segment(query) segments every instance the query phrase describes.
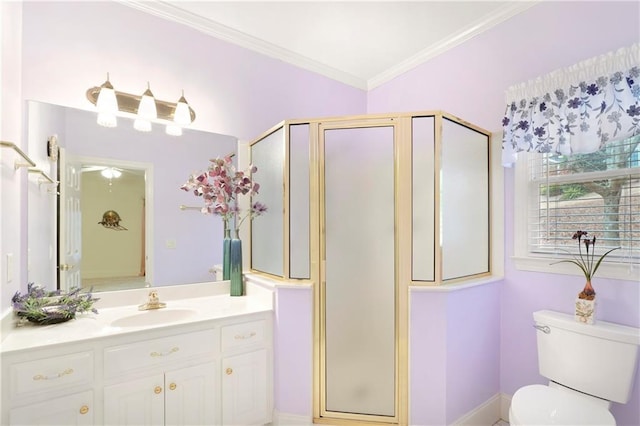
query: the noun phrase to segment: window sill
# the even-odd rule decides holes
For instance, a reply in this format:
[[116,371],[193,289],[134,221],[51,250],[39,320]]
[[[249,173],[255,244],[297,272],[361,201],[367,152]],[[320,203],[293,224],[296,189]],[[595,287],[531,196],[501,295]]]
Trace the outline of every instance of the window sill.
[[[532,257],[513,256],[511,257],[517,270],[549,273],[553,273],[569,275],[583,276],[583,274],[577,266],[569,263],[560,263],[552,265],[550,264],[561,259],[540,258]],[[597,272],[597,278],[605,278],[621,280],[636,281],[640,280],[640,268],[636,265],[613,263],[602,263]]]

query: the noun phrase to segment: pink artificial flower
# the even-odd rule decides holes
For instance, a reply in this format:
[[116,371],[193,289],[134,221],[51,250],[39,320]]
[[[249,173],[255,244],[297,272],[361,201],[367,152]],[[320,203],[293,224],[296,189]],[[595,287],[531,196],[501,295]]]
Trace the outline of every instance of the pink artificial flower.
[[238,195],[256,195],[261,186],[252,179],[252,174],[257,172],[257,167],[253,165],[249,166],[246,171],[238,171],[233,164],[231,155],[220,158],[210,159],[210,164],[207,171],[192,176],[179,188],[186,191],[193,191],[194,195],[203,198],[205,206],[201,209],[201,213],[220,215],[226,223],[234,217],[237,229],[247,217],[254,217],[263,214],[267,211],[267,207],[259,202],[255,202],[243,217],[238,204]]

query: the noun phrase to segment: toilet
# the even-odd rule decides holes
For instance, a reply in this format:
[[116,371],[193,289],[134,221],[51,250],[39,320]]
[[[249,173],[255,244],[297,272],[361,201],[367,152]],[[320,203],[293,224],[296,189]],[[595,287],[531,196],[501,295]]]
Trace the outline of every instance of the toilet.
[[545,310],[533,313],[537,337],[538,361],[540,374],[550,380],[548,385],[535,384],[522,387],[513,395],[509,412],[509,422],[511,426],[537,425],[567,425],[593,426],[616,425],[615,419],[609,410],[610,402],[627,403],[631,395],[638,361],[638,350],[640,343],[640,329],[601,321],[590,326],[576,321],[572,315]]

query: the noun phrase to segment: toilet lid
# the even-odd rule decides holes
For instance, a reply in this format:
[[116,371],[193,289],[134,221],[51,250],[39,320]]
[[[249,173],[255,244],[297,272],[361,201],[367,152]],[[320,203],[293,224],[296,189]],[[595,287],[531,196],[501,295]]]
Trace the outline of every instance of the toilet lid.
[[587,399],[569,392],[542,385],[530,385],[519,389],[513,396],[511,404],[511,414],[516,418],[512,419],[512,424],[531,425],[578,425],[582,426],[593,425],[603,426],[608,425],[616,426],[614,416],[605,408]]

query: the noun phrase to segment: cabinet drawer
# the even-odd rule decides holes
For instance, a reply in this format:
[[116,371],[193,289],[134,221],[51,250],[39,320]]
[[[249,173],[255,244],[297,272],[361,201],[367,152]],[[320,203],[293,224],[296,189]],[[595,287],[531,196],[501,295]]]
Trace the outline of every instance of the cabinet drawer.
[[162,365],[168,363],[217,352],[217,329],[202,331],[150,340],[106,348],[104,354],[104,360],[105,378],[116,376],[143,369]]
[[240,324],[236,324],[222,327],[222,351],[260,344],[260,345],[264,344],[265,338],[265,320],[259,320]]
[[65,425],[85,426],[94,425],[94,417],[95,407],[93,394],[92,390],[84,392],[46,400],[40,403],[31,404],[9,410],[9,425]]
[[67,387],[72,385],[76,388],[83,385],[89,385],[93,382],[94,365],[92,352],[82,352],[62,356],[42,359],[27,362],[11,364],[10,369],[10,393],[12,398],[18,398],[28,396],[38,392],[55,390]]

